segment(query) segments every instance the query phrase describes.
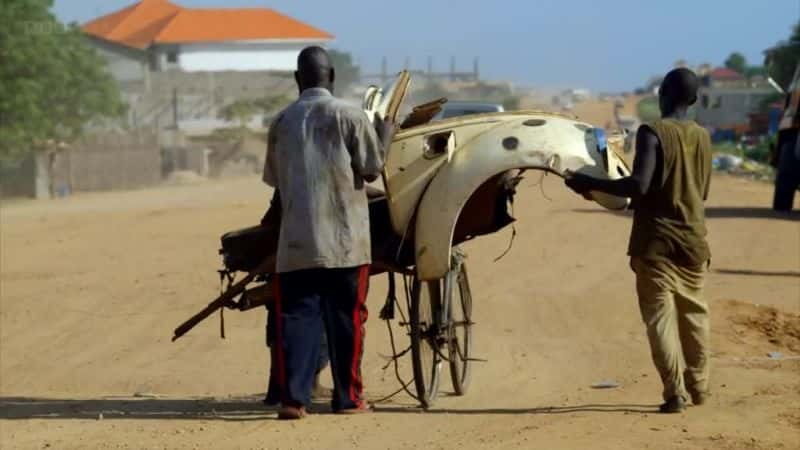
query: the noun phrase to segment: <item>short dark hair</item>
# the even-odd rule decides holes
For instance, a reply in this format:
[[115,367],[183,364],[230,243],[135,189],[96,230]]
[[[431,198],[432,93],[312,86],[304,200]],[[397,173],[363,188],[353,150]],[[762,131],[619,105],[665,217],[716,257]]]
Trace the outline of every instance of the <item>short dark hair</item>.
[[321,70],[329,69],[331,66],[330,58],[327,51],[323,48],[318,46],[310,46],[305,48],[299,53],[297,63],[297,70],[300,72],[318,72]]
[[677,68],[667,73],[660,86],[659,94],[668,98],[676,105],[689,106],[695,103],[697,99],[697,93],[699,86],[699,80],[695,73],[689,69],[685,68]]

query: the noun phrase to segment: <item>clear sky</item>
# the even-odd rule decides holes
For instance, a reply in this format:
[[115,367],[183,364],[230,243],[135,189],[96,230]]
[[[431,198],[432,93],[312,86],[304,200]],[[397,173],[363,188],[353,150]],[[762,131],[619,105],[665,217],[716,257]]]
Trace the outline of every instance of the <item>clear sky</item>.
[[[190,7],[270,7],[336,35],[333,47],[351,52],[366,71],[378,71],[383,56],[387,56],[390,72],[401,69],[406,58],[410,58],[412,68],[425,69],[429,55],[434,57],[434,70],[449,70],[451,56],[455,56],[458,69],[471,70],[473,57],[480,57],[481,74],[490,79],[505,80],[532,87],[583,87],[607,91],[630,90],[643,84],[649,76],[667,71],[675,60],[686,59],[691,65],[706,62],[720,65],[731,51],[741,51],[750,63],[763,63],[763,50],[790,35],[792,25],[800,19],[800,0],[414,0],[392,1],[380,0],[172,0],[179,5]],[[55,11],[60,20],[84,22],[132,4],[135,0],[55,0]]]

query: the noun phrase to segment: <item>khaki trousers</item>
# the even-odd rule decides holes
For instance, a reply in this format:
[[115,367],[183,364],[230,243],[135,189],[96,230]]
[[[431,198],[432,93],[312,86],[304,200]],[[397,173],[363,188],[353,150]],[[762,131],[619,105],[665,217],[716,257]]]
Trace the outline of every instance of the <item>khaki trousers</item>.
[[707,393],[709,385],[710,331],[709,309],[703,297],[705,267],[691,268],[664,262],[631,257],[631,266],[636,274],[636,285],[641,315],[646,326],[653,360],[664,385],[663,397],[666,401],[677,394],[687,399],[687,394]]

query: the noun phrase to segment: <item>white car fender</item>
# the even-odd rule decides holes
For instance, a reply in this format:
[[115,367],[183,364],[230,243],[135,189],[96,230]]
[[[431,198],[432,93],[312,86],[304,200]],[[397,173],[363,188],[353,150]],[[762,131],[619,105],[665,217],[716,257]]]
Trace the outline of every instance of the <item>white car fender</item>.
[[[425,190],[417,208],[415,238],[415,257],[418,277],[423,280],[433,280],[443,278],[450,268],[451,244],[456,223],[462,209],[474,191],[489,178],[504,171],[525,168],[546,170],[562,176],[566,170],[574,171],[601,178],[617,178],[628,173],[608,174],[604,166],[603,156],[597,149],[597,143],[592,134],[585,132],[592,128],[586,124],[563,117],[543,114],[537,115],[528,114],[513,118],[505,118],[504,123],[494,126],[455,149],[449,162],[440,168]],[[600,196],[595,194],[594,199],[609,209],[621,209],[628,205],[627,199],[604,195]],[[612,155],[612,167],[616,167],[616,155]],[[457,138],[458,127],[454,129]]]

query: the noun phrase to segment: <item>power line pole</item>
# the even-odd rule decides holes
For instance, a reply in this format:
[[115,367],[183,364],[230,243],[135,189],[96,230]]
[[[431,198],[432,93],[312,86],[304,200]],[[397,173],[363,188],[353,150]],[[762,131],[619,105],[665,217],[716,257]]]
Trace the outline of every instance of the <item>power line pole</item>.
[[173,126],[176,131],[178,128],[179,116],[178,107],[178,87],[173,88],[172,98]]
[[428,82],[431,82],[433,77],[433,61],[431,56],[429,56],[427,62],[427,70]]

